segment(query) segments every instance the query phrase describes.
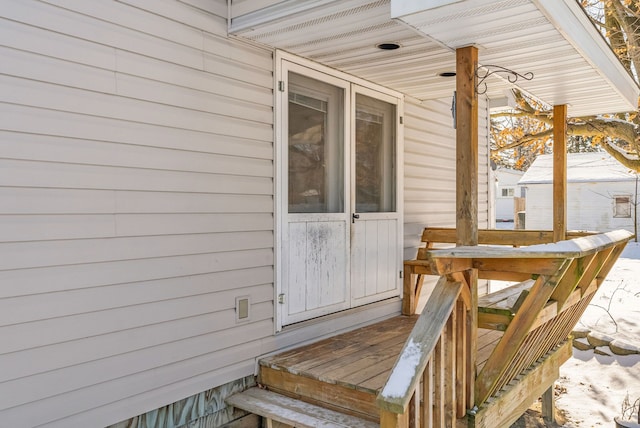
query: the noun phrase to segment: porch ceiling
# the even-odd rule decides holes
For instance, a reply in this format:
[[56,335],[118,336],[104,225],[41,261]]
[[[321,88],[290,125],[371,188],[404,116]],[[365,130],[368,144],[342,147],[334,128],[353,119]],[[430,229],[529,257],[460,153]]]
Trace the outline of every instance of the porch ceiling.
[[[287,0],[235,17],[231,20],[229,33],[287,51],[396,90],[421,100],[450,97],[455,87],[455,79],[439,77],[438,73],[455,70],[455,48],[476,44],[479,49],[480,64],[502,66],[521,73],[533,72],[535,76],[531,81],[518,81],[517,86],[550,105],[569,104],[569,115],[576,116],[636,109],[639,90],[575,0]],[[504,78],[491,76],[487,82],[487,95],[491,100],[504,98],[506,90],[514,86]],[[379,50],[376,45],[393,41],[401,46],[396,50]]]

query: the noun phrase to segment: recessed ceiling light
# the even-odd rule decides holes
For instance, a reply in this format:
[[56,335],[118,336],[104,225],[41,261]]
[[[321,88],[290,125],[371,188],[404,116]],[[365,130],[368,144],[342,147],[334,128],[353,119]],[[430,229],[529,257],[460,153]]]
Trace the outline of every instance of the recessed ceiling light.
[[401,46],[397,43],[393,42],[388,42],[384,43],[381,43],[375,46],[378,48],[382,50],[394,50],[399,48]]
[[452,71],[446,71],[448,72],[444,72],[438,73],[439,78],[440,77],[454,77],[456,76],[456,72]]

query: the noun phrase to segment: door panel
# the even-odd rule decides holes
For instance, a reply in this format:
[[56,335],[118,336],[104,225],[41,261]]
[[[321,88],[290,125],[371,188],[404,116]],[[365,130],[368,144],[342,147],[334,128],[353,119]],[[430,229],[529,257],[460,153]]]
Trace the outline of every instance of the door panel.
[[353,138],[354,144],[353,150],[352,205],[354,210],[352,227],[351,258],[352,307],[398,295],[401,257],[400,252],[400,217],[397,211],[398,201],[397,116],[397,99],[386,97],[364,88],[356,87],[355,94]]
[[356,306],[398,295],[398,278],[399,274],[398,259],[400,258],[397,233],[398,227],[398,219],[371,219],[361,218],[352,225],[353,230],[352,249],[351,277],[353,305]]
[[312,72],[297,65],[287,63],[283,70],[287,90],[285,96],[287,113],[283,122],[286,139],[285,151],[286,178],[285,223],[282,237],[283,277],[280,318],[283,325],[302,321],[348,308],[350,304],[350,295],[348,269],[349,212],[345,198],[348,182],[345,178],[349,170],[346,140],[349,127],[345,120],[345,112],[350,87],[348,83],[316,72]]
[[398,211],[399,204],[398,155],[398,98],[354,85],[343,79],[283,59],[279,75],[284,89],[277,104],[281,115],[279,136],[280,194],[279,238],[281,252],[278,289],[279,299],[277,323],[279,327],[399,295],[400,291],[398,274],[401,264],[401,229]]
[[349,300],[347,273],[347,255],[345,238],[346,230],[346,224],[342,221],[308,221],[306,222],[289,222],[288,259],[289,260],[288,275],[289,292],[285,301],[288,314],[287,318],[289,322],[296,322],[348,308]]

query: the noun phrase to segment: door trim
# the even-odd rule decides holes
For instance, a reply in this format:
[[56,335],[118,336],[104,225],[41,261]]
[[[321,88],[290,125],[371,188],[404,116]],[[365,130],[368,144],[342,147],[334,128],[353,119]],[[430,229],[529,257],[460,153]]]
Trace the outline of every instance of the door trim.
[[[398,268],[402,269],[403,237],[403,169],[404,137],[402,121],[404,102],[403,94],[297,56],[276,49],[274,69],[274,165],[274,229],[275,237],[274,260],[274,300],[275,334],[283,329],[283,313],[285,306],[278,303],[278,299],[281,294],[285,275],[283,261],[283,242],[285,222],[289,213],[284,204],[289,202],[282,199],[287,194],[283,190],[288,178],[287,146],[282,143],[287,140],[288,131],[284,117],[288,103],[280,89],[280,81],[285,86],[287,81],[285,73],[291,71],[332,84],[344,81],[349,86],[345,91],[345,161],[346,167],[344,183],[345,189],[344,197],[346,206],[344,215],[348,217],[346,225],[350,225],[351,209],[351,196],[348,190],[351,186],[352,176],[350,172],[352,165],[352,125],[355,119],[351,109],[355,107],[355,91],[385,101],[392,99],[397,108],[396,123],[397,143],[396,163],[397,171],[396,208],[398,219]],[[401,281],[398,277],[397,295],[401,295]],[[351,272],[347,278],[350,293]],[[345,257],[350,258],[350,250]],[[342,87],[341,83],[334,86]],[[351,294],[349,300],[351,306]],[[287,66],[283,67],[284,62]]]

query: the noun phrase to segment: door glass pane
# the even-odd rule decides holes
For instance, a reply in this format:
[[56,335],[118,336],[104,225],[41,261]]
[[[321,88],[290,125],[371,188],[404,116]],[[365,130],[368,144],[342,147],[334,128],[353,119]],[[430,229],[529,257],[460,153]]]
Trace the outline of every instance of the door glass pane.
[[360,94],[356,94],[356,103],[355,181],[356,189],[356,212],[396,212],[396,204],[395,137],[395,105]]
[[331,213],[344,212],[344,93],[342,89],[314,79],[290,72],[289,76],[288,117],[288,173],[289,213]]

